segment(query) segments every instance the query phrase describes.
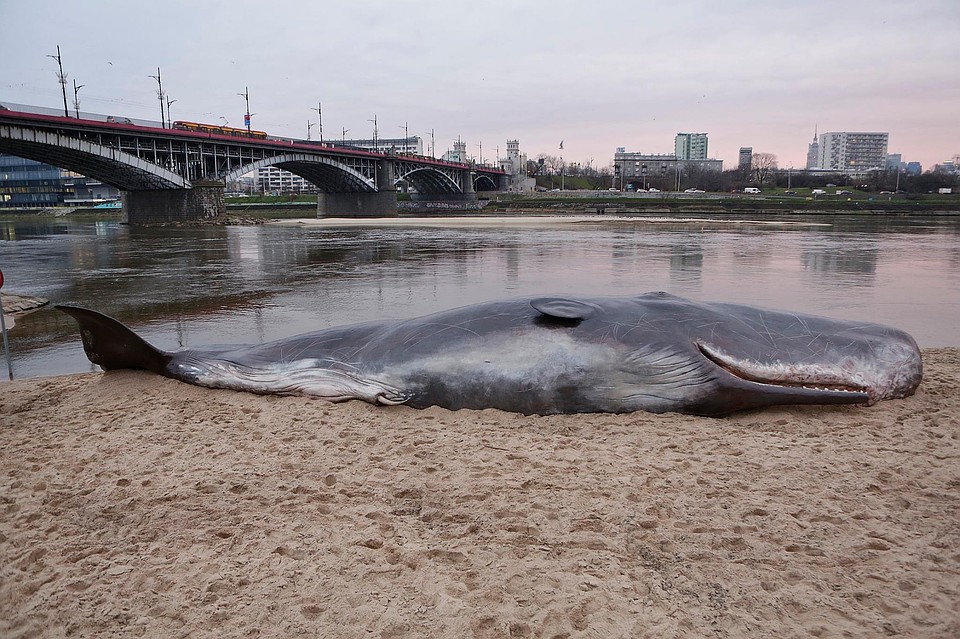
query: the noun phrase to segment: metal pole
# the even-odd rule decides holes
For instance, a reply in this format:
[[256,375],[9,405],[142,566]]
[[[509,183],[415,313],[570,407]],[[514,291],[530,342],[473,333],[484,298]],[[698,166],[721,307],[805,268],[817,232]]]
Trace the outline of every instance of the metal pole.
[[318,107],[312,110],[318,111],[318,131],[319,139],[322,143],[323,139],[322,128],[322,103],[318,101]]
[[378,142],[378,138],[377,117],[375,113],[374,119],[368,121],[374,124],[373,136],[374,148],[375,152],[379,152]]
[[66,89],[66,84],[67,78],[63,71],[59,44],[57,47],[57,56],[49,55],[45,56],[55,59],[57,61],[59,70],[58,79],[62,87],[64,111],[65,117],[69,117],[69,113],[67,104]]
[[166,101],[167,107],[167,120],[168,128],[172,128],[172,117],[170,111],[170,106],[178,100],[170,100],[169,97]]
[[158,84],[158,99],[160,104],[161,120],[161,128],[166,128],[164,109],[164,95],[162,90],[161,73],[160,67],[158,67],[158,71],[157,75],[153,75],[147,76],[153,78],[157,80]]
[[431,157],[435,159],[435,136],[434,129],[431,129]]
[[245,124],[249,134],[251,130],[251,115],[249,105],[249,98],[248,87],[245,87],[245,93],[238,93],[237,95],[245,98],[246,111],[245,116]]
[[4,316],[2,308],[2,303],[0,303],[0,332],[2,332],[3,344],[7,362],[9,380],[13,380],[13,374],[7,333]]
[[79,89],[84,87],[86,85],[77,85],[75,79],[74,79],[73,83],[74,87],[74,91],[75,97],[74,104],[75,108],[76,118],[79,119],[79,104],[78,93]]

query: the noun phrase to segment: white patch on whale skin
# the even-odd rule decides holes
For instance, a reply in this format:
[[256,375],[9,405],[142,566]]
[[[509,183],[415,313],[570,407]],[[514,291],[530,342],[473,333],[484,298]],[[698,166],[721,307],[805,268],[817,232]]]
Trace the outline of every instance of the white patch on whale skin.
[[361,377],[340,365],[336,369],[329,366],[338,364],[329,360],[305,359],[274,363],[256,367],[245,366],[227,360],[207,359],[192,359],[186,362],[178,362],[173,369],[174,374],[188,378],[191,382],[202,386],[251,392],[260,394],[303,395],[322,398],[332,402],[340,402],[352,399],[360,399],[374,404],[391,405],[403,404],[410,396],[399,389],[374,379]]

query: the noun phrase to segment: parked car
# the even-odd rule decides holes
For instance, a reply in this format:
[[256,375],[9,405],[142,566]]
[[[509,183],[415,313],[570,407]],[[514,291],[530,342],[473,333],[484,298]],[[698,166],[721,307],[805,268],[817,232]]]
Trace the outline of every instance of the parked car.
[[648,192],[655,193],[661,192],[660,191],[660,190],[656,188],[650,187],[652,188],[648,189]]

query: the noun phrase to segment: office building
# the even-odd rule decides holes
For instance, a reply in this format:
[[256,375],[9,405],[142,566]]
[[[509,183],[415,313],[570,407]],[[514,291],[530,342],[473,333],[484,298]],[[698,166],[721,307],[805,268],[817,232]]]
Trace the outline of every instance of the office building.
[[749,170],[752,166],[752,147],[740,147],[739,153],[738,168],[742,170],[744,169]]
[[333,141],[327,140],[326,143],[336,146],[344,146],[393,153],[409,153],[419,155],[423,155],[423,144],[422,139],[418,136],[411,136],[406,138],[390,138],[364,139],[347,139],[339,141]]
[[722,172],[724,162],[720,159],[681,159],[671,154],[647,154],[636,152],[627,152],[624,147],[618,147],[614,157],[614,187],[623,190],[632,190],[647,189],[652,185],[662,190],[675,188],[679,175],[689,170],[696,170]]
[[34,207],[91,205],[119,199],[120,193],[118,189],[91,178],[47,164],[10,155],[0,154],[0,207]]
[[269,166],[256,169],[256,179],[258,191],[266,194],[317,193],[317,187],[300,176],[275,166]]
[[675,155],[678,160],[706,160],[708,157],[708,142],[706,133],[678,133],[675,138]]
[[872,132],[829,132],[819,135],[819,157],[818,168],[840,170],[856,172],[885,168],[887,159],[888,133]]

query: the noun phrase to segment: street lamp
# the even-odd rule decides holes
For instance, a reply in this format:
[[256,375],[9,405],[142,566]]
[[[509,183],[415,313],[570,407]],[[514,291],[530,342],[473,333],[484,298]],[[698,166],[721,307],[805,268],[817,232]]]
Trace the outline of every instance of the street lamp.
[[166,101],[167,109],[167,119],[169,128],[172,128],[172,118],[170,110],[170,106],[178,100],[170,100],[168,97]]
[[161,75],[161,71],[158,66],[158,72],[156,75],[152,75],[148,76],[157,80],[158,84],[158,98],[160,103],[161,121],[161,128],[166,128],[165,122],[164,107],[164,95],[162,90]]
[[79,102],[78,95],[79,89],[84,87],[86,85],[77,85],[75,80],[73,81],[75,98],[74,103],[75,108],[76,118],[79,119]]
[[342,128],[342,144],[345,144],[345,137],[346,133],[350,131],[350,129],[344,128]]
[[311,141],[311,129],[314,125],[309,119],[307,122],[307,135],[306,137],[307,141]]
[[62,87],[64,111],[65,117],[69,117],[66,93],[66,85],[67,79],[66,75],[63,71],[59,44],[57,47],[57,56],[49,55],[45,56],[55,59],[58,63],[59,70],[58,79]]
[[245,114],[244,121],[248,134],[251,130],[251,116],[249,104],[249,96],[248,87],[245,87],[244,93],[238,93],[237,95],[245,98],[246,111]]

